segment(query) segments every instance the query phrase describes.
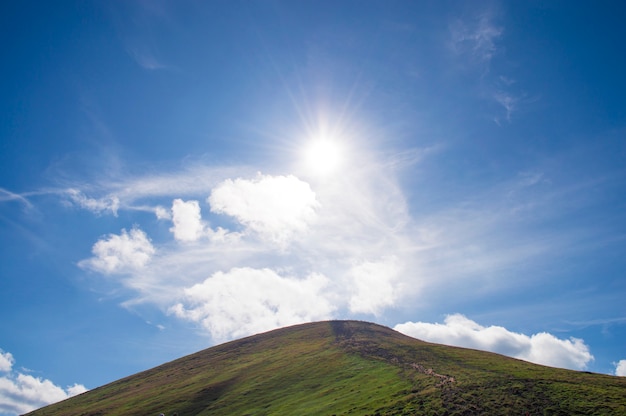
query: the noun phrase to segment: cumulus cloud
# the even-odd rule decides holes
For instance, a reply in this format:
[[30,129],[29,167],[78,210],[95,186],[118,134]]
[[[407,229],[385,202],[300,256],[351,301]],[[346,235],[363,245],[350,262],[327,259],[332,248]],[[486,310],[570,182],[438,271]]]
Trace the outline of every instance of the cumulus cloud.
[[0,351],[0,372],[10,372],[14,363],[14,359],[11,353],[7,352],[6,353],[1,350]]
[[214,339],[219,341],[294,323],[333,318],[336,311],[355,314],[380,314],[398,299],[400,279],[400,265],[404,263],[406,253],[401,248],[408,243],[401,230],[408,219],[405,200],[393,177],[381,174],[381,165],[361,166],[335,181],[322,182],[314,192],[310,184],[294,176],[257,175],[246,179],[224,179],[209,190],[207,199],[213,214],[227,214],[236,224],[233,230],[218,227],[214,230],[203,220],[198,199],[175,198],[170,210],[156,204],[149,210],[157,214],[157,219],[171,219],[172,239],[179,241],[197,241],[202,239],[202,244],[170,244],[159,241],[156,249],[141,229],[104,236],[93,246],[93,258],[82,261],[79,265],[107,274],[119,274],[119,283],[138,295],[124,305],[150,302],[170,311],[177,317],[199,323]]
[[75,384],[64,389],[56,385],[51,380],[35,377],[12,370],[14,362],[13,356],[10,353],[0,350],[0,371],[6,373],[0,377],[0,413],[5,414],[23,414],[47,405],[87,391],[87,389],[82,384]]
[[171,308],[171,312],[178,317],[201,324],[217,341],[258,333],[278,327],[316,320],[329,319],[335,308],[330,298],[324,291],[330,282],[324,275],[312,274],[303,279],[282,276],[270,269],[256,269],[244,267],[231,269],[228,273],[217,272],[203,282],[185,289],[185,300]]
[[495,326],[484,327],[460,314],[453,314],[446,317],[443,324],[438,323],[410,322],[396,325],[395,329],[410,336],[432,342],[490,351],[536,363],[556,367],[580,370],[585,369],[588,363],[594,359],[587,346],[582,339],[571,338],[566,340],[560,339],[548,333],[539,333],[530,336],[509,331],[505,327]]
[[291,175],[287,176],[273,176],[260,174],[254,179],[227,179],[214,188],[207,200],[211,207],[211,212],[228,215],[236,218],[239,222],[265,239],[279,243],[284,243],[297,233],[305,231],[316,216],[315,210],[319,206],[315,194],[308,184]]
[[626,377],[626,359],[623,359],[616,363],[615,364],[616,368],[615,369],[615,373],[613,373],[617,376],[621,376]]
[[[504,245],[492,238],[511,219],[509,205],[494,208],[486,201],[501,200],[509,189],[496,189],[474,197],[471,204],[439,210],[416,220],[410,215],[407,200],[396,175],[407,155],[388,155],[384,161],[366,155],[332,180],[309,179],[311,184],[296,176],[251,175],[243,177],[220,175],[217,170],[196,170],[144,180],[126,180],[127,187],[103,190],[104,195],[119,195],[125,210],[135,201],[162,220],[172,220],[170,241],[202,241],[202,244],[175,244],[162,240],[152,241],[139,228],[103,237],[93,245],[93,256],[79,263],[83,267],[114,276],[120,284],[134,292],[125,304],[152,303],[180,318],[200,323],[217,341],[296,322],[359,314],[379,316],[405,298],[415,301],[422,289],[441,290],[441,282],[477,280],[504,270],[522,259],[549,252],[556,242]],[[313,287],[312,297],[320,304],[309,313],[280,306],[283,313],[296,318],[284,318],[273,309],[284,303],[269,287],[275,283],[289,293],[297,293],[295,287]],[[229,229],[212,229],[203,219],[198,200],[207,195],[213,221],[216,213],[229,216]],[[257,305],[260,313],[235,312],[220,295],[225,290],[234,305]],[[252,302],[246,287],[234,290],[247,281],[257,292]],[[243,275],[262,275],[257,280]],[[329,304],[329,292],[335,296]],[[311,276],[325,277],[316,281]]]
[[349,272],[352,279],[353,288],[351,297],[349,303],[350,310],[354,313],[364,313],[378,315],[383,308],[393,304],[396,299],[396,291],[394,281],[397,276],[399,270],[398,259],[395,257],[389,257],[378,262],[366,261],[356,265]]
[[186,202],[181,199],[174,199],[172,207],[172,217],[173,227],[169,229],[173,233],[176,240],[189,242],[198,240],[202,236],[204,229],[204,225],[201,218],[201,211],[198,201],[192,200]]
[[129,233],[124,228],[119,235],[111,234],[95,243],[92,249],[94,257],[80,262],[79,265],[85,267],[107,274],[123,272],[139,269],[143,267],[148,263],[155,251],[154,247],[145,233],[138,228],[133,228]]

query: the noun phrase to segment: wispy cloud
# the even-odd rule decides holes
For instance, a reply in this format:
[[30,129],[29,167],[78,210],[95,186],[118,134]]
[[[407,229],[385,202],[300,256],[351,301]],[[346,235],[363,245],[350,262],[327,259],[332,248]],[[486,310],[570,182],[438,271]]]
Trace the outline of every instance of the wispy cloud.
[[152,212],[160,218],[170,218],[171,212],[160,204],[151,202],[156,199],[161,201],[165,198],[169,204],[175,198],[197,197],[209,194],[213,187],[227,178],[237,175],[253,174],[254,169],[244,166],[231,166],[227,167],[213,166],[189,162],[180,170],[141,175],[123,175],[118,172],[110,172],[92,181],[76,180],[66,177],[55,186],[19,194],[0,188],[0,201],[17,200],[32,208],[31,198],[47,196],[58,196],[64,204],[88,210],[97,214],[110,214],[117,216],[120,210]]
[[[176,196],[181,198],[208,194],[215,185],[227,178],[239,175],[252,175],[256,172],[253,168],[245,166],[230,166],[226,167],[216,166],[209,166],[199,163],[189,163],[179,170],[162,172],[154,174],[131,176],[115,177],[89,184],[89,187],[106,198],[118,198],[121,206],[132,207],[139,201],[149,198],[169,197]],[[80,188],[80,184],[72,184]]]
[[458,19],[453,22],[450,27],[450,44],[452,49],[456,54],[469,57],[472,62],[488,64],[498,51],[497,43],[504,31],[503,27],[496,24],[493,12],[489,11],[485,11],[474,18],[462,20]]
[[0,188],[0,201],[17,201],[21,203],[27,208],[32,208],[32,204],[31,203],[24,195],[20,195],[7,190],[3,188]]
[[510,123],[514,114],[519,111],[521,106],[530,102],[526,93],[522,90],[518,80],[507,74],[493,74],[494,61],[497,56],[504,57],[503,37],[505,32],[504,26],[498,23],[499,15],[494,9],[487,9],[472,16],[455,20],[450,26],[450,37],[449,44],[460,68],[478,71],[479,96],[498,105],[501,110],[491,117],[496,124],[500,125],[504,122]]
[[580,370],[585,369],[594,358],[584,340],[573,338],[564,340],[546,332],[528,335],[512,332],[501,326],[493,326],[485,327],[460,314],[446,316],[443,324],[437,323],[412,322],[396,325],[395,330],[426,341],[494,352],[536,363],[550,366]]
[[116,216],[120,206],[119,198],[115,196],[108,196],[101,198],[94,198],[88,197],[78,190],[70,188],[64,191],[72,202],[80,207],[99,214],[104,212],[109,211]]
[[510,123],[513,119],[513,115],[517,113],[524,113],[539,99],[537,96],[533,97],[530,96],[518,86],[514,86],[501,81],[503,77],[498,77],[501,79],[495,82],[489,97],[504,111],[504,118],[500,115],[494,116],[494,121],[499,125],[503,119]]
[[618,361],[620,362],[615,363],[615,370],[614,374],[617,376],[621,376],[626,377],[626,359],[622,360]]
[[112,17],[127,54],[142,68],[150,71],[168,69],[172,69],[172,65],[168,65],[156,45],[159,44],[157,34],[163,29],[170,29],[176,26],[172,8],[166,2],[156,1],[137,1],[132,3],[114,4],[105,4]]
[[505,112],[505,119],[510,122],[512,113],[517,109],[518,99],[512,95],[504,91],[499,91],[494,94],[494,100],[504,108]]
[[126,48],[128,55],[142,68],[148,70],[158,70],[167,69],[170,67],[165,64],[161,60],[157,58],[157,54],[148,46],[138,41],[127,41],[128,44]]

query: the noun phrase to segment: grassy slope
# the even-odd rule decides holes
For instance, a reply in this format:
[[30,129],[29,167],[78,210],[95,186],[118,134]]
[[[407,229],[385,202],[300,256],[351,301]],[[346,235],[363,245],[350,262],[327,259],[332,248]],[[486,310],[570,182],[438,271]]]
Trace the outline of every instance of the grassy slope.
[[435,415],[514,414],[626,414],[626,378],[599,375],[544,367],[490,353],[425,343],[377,325],[351,321],[333,321],[294,326],[220,345],[121,380],[31,413],[35,415],[156,415],[160,413],[186,415],[322,415],[366,414],[397,415],[430,414]]

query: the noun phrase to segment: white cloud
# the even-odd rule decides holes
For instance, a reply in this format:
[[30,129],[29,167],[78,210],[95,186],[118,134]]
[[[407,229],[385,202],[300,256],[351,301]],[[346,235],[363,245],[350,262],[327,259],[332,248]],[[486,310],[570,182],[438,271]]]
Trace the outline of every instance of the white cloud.
[[[120,195],[122,208],[127,209],[135,200],[159,218],[173,220],[171,240],[192,240],[202,238],[202,244],[175,244],[164,239],[152,243],[140,229],[103,237],[93,246],[93,257],[78,264],[106,274],[119,274],[118,283],[133,292],[124,304],[152,303],[165,310],[177,305],[177,316],[186,319],[202,310],[200,301],[195,306],[192,295],[183,300],[183,289],[206,285],[216,287],[223,280],[215,278],[227,270],[279,270],[282,275],[300,276],[325,275],[329,283],[327,290],[335,295],[332,311],[325,315],[368,314],[379,315],[405,299],[414,301],[428,291],[446,290],[451,282],[463,287],[480,282],[483,295],[509,284],[511,271],[525,260],[546,255],[560,246],[558,239],[525,239],[524,223],[516,221],[510,195],[511,184],[502,184],[457,200],[453,204],[421,212],[419,218],[411,218],[406,198],[397,176],[407,155],[388,155],[382,161],[371,155],[352,155],[356,162],[330,180],[310,178],[311,185],[295,176],[258,175],[243,179],[224,179],[218,169],[197,169],[163,176],[131,179],[104,190],[107,195]],[[214,310],[211,317],[193,318],[219,338],[237,336],[233,328],[257,328],[254,316],[233,313],[225,318],[227,329],[221,330]],[[235,224],[234,231],[222,228],[212,229],[203,221],[198,200],[207,194],[212,214],[228,214]],[[231,295],[234,303],[246,303],[246,291],[233,291]],[[415,205],[429,207],[427,199],[416,192],[412,197]],[[304,284],[308,280],[280,278],[294,284]],[[261,313],[258,327],[265,327],[266,316]],[[161,205],[165,200],[173,201],[171,210]],[[207,276],[213,276],[210,284],[205,282]],[[319,315],[311,313],[311,321]]]
[[517,176],[518,178],[517,184],[519,188],[526,188],[534,186],[538,184],[544,183],[548,183],[549,181],[545,176],[544,172],[536,171],[525,171],[523,172],[519,172]]
[[[513,94],[510,90],[516,82],[514,79],[504,76],[485,78],[490,69],[492,60],[500,51],[498,44],[505,30],[495,22],[497,15],[493,10],[486,10],[472,18],[455,21],[450,27],[450,43],[453,53],[458,57],[462,58],[463,67],[481,70],[481,96],[488,97],[504,109],[504,115],[493,116],[494,122],[500,126],[503,119],[507,122],[511,122],[513,113],[517,111],[524,94]],[[486,78],[496,85],[488,86],[485,82]]]
[[257,233],[264,239],[283,244],[296,234],[305,231],[315,218],[318,205],[315,194],[308,184],[291,175],[287,176],[272,176],[259,174],[255,179],[249,180],[243,179],[225,180],[213,189],[208,199],[212,212],[229,215],[235,218],[249,229]]
[[398,259],[395,257],[390,257],[378,262],[366,261],[354,266],[349,273],[352,279],[353,286],[349,303],[350,310],[354,313],[365,313],[378,315],[382,309],[393,304],[396,299],[396,290],[395,286],[396,280],[399,270]]
[[161,206],[158,206],[154,208],[154,212],[157,218],[157,219],[162,220],[160,219],[166,220],[167,218],[167,220],[171,219],[171,216],[170,211],[165,208]]
[[27,198],[22,195],[17,194],[0,187],[0,202],[3,201],[11,201],[15,200],[21,202],[24,206],[28,208],[32,208],[32,204],[31,203]]
[[176,197],[195,197],[199,195],[206,195],[210,189],[225,178],[231,177],[236,174],[241,175],[251,170],[244,166],[212,167],[196,164],[191,164],[180,171],[133,177],[126,177],[116,181],[111,180],[100,184],[101,191],[119,198],[121,206],[129,206],[141,199],[163,197],[169,198]]
[[511,117],[512,113],[516,110],[519,99],[508,93],[504,91],[499,91],[495,93],[493,97],[495,101],[503,107],[505,111],[505,117],[507,121],[511,121]]
[[[33,205],[25,197],[52,195],[63,197],[66,204],[77,206],[100,215],[108,211],[115,215],[121,210],[143,211],[154,212],[159,219],[170,219],[170,210],[159,205],[147,205],[145,201],[157,198],[166,198],[170,201],[175,198],[206,196],[216,184],[233,175],[254,174],[254,170],[244,166],[231,166],[227,167],[213,166],[206,166],[200,163],[186,163],[183,169],[173,172],[167,172],[137,176],[124,176],[105,174],[95,182],[86,183],[82,180],[78,180],[68,183],[66,180],[61,188],[47,188],[18,195],[0,188],[0,202],[9,200],[18,199],[29,207]],[[93,197],[94,194],[101,197]]]
[[14,359],[11,353],[7,352],[6,353],[1,350],[0,351],[0,372],[10,372],[14,363]]
[[396,325],[395,329],[410,336],[431,342],[490,351],[536,363],[550,366],[580,370],[585,369],[588,363],[594,359],[587,346],[582,339],[571,338],[567,340],[560,339],[548,333],[539,333],[530,336],[509,331],[505,327],[495,326],[484,327],[460,314],[447,315],[444,324],[435,323],[411,322]]
[[174,199],[172,207],[172,217],[173,227],[169,229],[173,233],[176,240],[189,242],[198,240],[202,236],[204,229],[204,224],[202,223],[200,207],[198,201],[192,200],[185,202],[180,199]]
[[64,389],[56,385],[50,380],[36,377],[18,372],[12,370],[13,358],[10,353],[3,353],[0,349],[0,371],[8,373],[0,377],[0,413],[5,414],[14,414],[16,415],[26,413],[49,404],[57,402],[87,391],[87,389],[82,384],[75,384]]
[[139,43],[135,42],[127,47],[127,52],[138,65],[143,68],[149,70],[156,70],[169,68],[157,59],[153,50],[147,46]]
[[615,375],[617,376],[621,376],[626,377],[626,359],[623,359],[616,363],[615,364],[616,368],[615,369]]
[[503,28],[496,25],[493,21],[493,15],[489,12],[484,12],[476,18],[472,20],[462,21],[456,21],[451,27],[452,49],[459,54],[469,54],[473,59],[485,62],[489,62],[497,51],[496,41],[502,36]]
[[106,211],[110,211],[113,215],[117,216],[117,213],[120,207],[120,199],[116,196],[109,196],[99,199],[89,198],[80,191],[76,189],[69,189],[65,191],[70,198],[72,202],[80,207],[99,214]]
[[[241,234],[220,228],[214,231],[204,223],[202,244],[175,244],[159,241],[158,252],[141,230],[104,237],[94,245],[94,256],[79,264],[106,274],[123,273],[118,282],[137,294],[126,305],[149,302],[167,310],[177,303],[177,316],[187,319],[200,312],[202,301],[195,305],[192,296],[182,300],[184,288],[215,286],[222,282],[221,273],[230,270],[282,270],[293,276],[325,275],[334,296],[333,307],[324,317],[329,317],[336,312],[379,315],[403,297],[415,297],[427,282],[434,268],[441,274],[441,265],[449,268],[468,257],[463,250],[463,244],[476,244],[475,237],[485,230],[484,223],[465,220],[467,215],[453,214],[464,219],[457,223],[446,215],[434,219],[447,233],[438,233],[427,242],[420,241],[434,229],[429,219],[423,219],[426,226],[418,228],[408,213],[407,203],[395,175],[398,165],[365,158],[332,180],[315,182],[315,188],[294,176],[259,175],[252,179],[230,179],[217,182],[208,199],[213,212],[231,215],[243,228]],[[194,200],[175,199],[172,206],[173,238],[199,238],[202,223],[199,204]],[[254,316],[232,313],[225,318],[228,328],[250,328],[265,327],[265,315]],[[230,329],[220,330],[216,311],[210,317],[194,318],[219,340],[239,333]],[[495,255],[491,252],[482,257],[492,262],[481,267],[473,266],[479,276],[486,269],[492,269]],[[247,291],[231,291],[232,303],[246,303]],[[448,277],[466,274],[473,269],[463,265],[449,272]],[[306,285],[307,280],[282,278],[281,282]],[[320,314],[312,313],[300,319],[316,319]],[[472,224],[478,232],[460,230]],[[480,263],[481,258],[471,256],[473,263]],[[176,176],[183,183],[194,181]],[[272,282],[270,278],[262,278],[259,282]],[[401,273],[409,268],[413,273]],[[206,276],[213,276],[207,284]],[[160,182],[169,183],[164,177]]]
[[203,282],[185,289],[185,300],[171,308],[171,312],[181,318],[200,323],[217,340],[222,340],[239,337],[297,323],[330,318],[335,307],[328,296],[324,291],[330,282],[326,277],[319,274],[312,274],[303,279],[282,276],[270,269],[235,268],[226,273],[217,272]]
[[94,257],[84,260],[78,264],[82,267],[87,267],[106,274],[125,272],[144,267],[149,261],[155,252],[155,250],[147,236],[143,231],[137,228],[133,228],[129,233],[123,228],[120,235],[111,234],[95,243],[92,249]]
[[67,387],[66,390],[68,394],[68,398],[85,392],[89,390],[82,384],[74,383],[76,384]]

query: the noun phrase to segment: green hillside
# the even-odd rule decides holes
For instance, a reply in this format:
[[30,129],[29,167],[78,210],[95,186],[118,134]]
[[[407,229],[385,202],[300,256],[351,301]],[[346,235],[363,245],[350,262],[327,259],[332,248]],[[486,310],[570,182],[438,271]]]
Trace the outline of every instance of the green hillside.
[[491,353],[427,343],[403,335],[388,328],[370,323],[351,321],[330,321],[293,326],[219,345],[112,383],[67,400],[29,413],[38,416],[107,415],[188,415],[525,415],[626,415],[626,378],[549,368]]

